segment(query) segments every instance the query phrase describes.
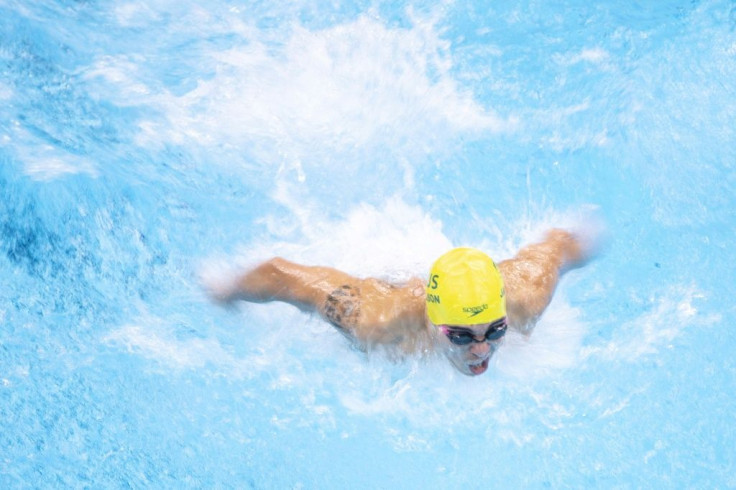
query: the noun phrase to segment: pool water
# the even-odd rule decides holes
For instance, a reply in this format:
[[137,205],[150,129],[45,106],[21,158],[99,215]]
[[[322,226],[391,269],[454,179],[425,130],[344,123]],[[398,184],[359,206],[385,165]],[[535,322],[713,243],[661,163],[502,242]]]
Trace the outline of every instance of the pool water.
[[[736,3],[728,0],[633,3],[568,1],[553,5],[530,1],[363,2],[77,1],[36,2],[0,0],[0,487],[19,488],[736,488],[736,365],[734,233],[736,212]],[[578,228],[592,215],[605,224],[605,245],[595,261],[564,276],[552,303],[529,339],[511,332],[483,377],[465,378],[441,358],[392,359],[383,352],[360,353],[321,319],[284,304],[243,305],[227,310],[209,302],[202,285],[274,255],[399,282],[425,275],[433,259],[452,246],[477,246],[501,261],[554,226]]]

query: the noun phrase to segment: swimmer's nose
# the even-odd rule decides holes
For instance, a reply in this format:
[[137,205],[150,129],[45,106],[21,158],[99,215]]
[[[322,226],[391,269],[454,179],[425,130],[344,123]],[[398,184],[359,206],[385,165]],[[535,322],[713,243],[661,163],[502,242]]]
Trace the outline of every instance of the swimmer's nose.
[[473,343],[470,348],[470,353],[474,355],[479,358],[484,357],[490,352],[491,348],[489,342],[482,342],[478,343]]

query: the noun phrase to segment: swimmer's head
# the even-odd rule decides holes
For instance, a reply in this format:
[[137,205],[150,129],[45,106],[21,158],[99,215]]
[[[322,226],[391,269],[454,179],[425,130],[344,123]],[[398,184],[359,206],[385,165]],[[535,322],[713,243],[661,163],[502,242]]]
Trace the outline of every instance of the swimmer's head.
[[426,309],[428,318],[439,334],[439,341],[443,348],[445,355],[458,370],[465,374],[473,376],[481,374],[486,371],[490,358],[502,341],[506,328],[506,311],[504,286],[502,277],[493,260],[481,251],[471,248],[456,248],[441,256],[432,266],[426,289]]
[[439,257],[432,266],[426,288],[426,303],[428,319],[435,325],[471,325],[489,323],[506,316],[505,294],[503,280],[497,266],[489,256],[479,250],[472,248],[456,248]]

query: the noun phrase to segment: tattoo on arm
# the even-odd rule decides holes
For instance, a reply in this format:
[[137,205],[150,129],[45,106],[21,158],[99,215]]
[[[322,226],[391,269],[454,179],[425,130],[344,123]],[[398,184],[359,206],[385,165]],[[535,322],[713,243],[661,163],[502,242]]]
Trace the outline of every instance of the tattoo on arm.
[[344,285],[328,294],[324,306],[324,316],[334,325],[342,329],[346,329],[356,326],[360,312],[360,288]]

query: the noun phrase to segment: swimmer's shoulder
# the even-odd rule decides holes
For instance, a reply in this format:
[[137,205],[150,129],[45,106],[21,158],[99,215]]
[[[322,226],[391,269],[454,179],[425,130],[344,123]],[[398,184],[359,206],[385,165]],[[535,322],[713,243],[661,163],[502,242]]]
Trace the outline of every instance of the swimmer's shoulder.
[[423,282],[418,279],[413,279],[402,285],[397,285],[376,279],[365,279],[349,294],[339,294],[335,299],[339,302],[334,309],[343,311],[349,308],[356,308],[354,315],[347,317],[341,314],[339,319],[333,315],[332,322],[340,321],[341,328],[351,331],[359,340],[375,343],[392,344],[402,338],[411,337],[424,330],[424,293]]

